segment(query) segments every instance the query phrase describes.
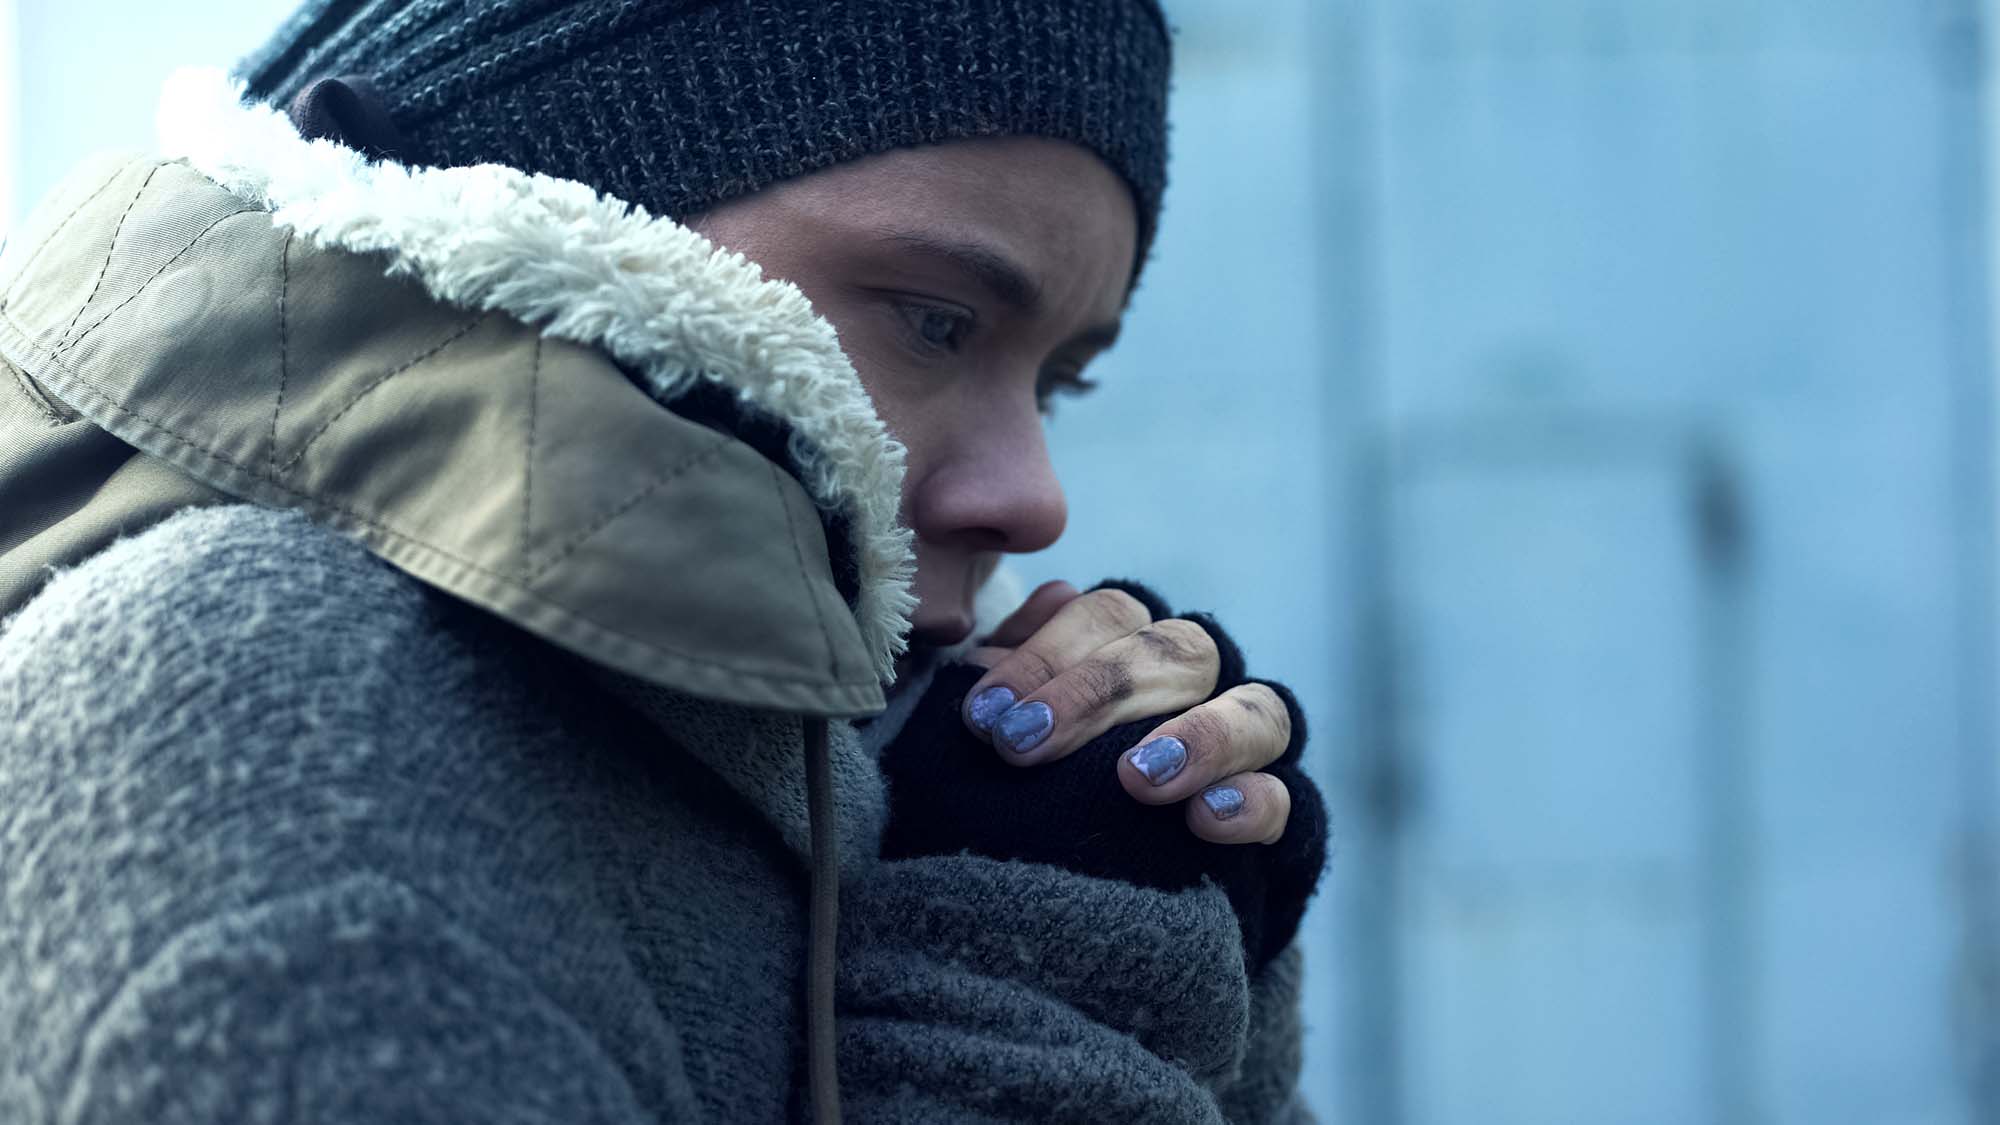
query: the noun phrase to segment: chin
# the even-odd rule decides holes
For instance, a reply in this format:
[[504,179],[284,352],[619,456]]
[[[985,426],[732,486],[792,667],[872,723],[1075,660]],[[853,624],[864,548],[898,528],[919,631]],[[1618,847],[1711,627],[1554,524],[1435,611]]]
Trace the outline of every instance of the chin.
[[910,640],[913,648],[920,647],[942,648],[957,644],[970,636],[975,624],[972,610],[968,607],[958,611],[942,615],[931,615],[920,611],[914,621]]
[[894,674],[896,681],[901,682],[910,670],[934,651],[959,644],[970,636],[975,626],[975,619],[969,607],[955,613],[936,614],[927,612],[921,605],[913,619],[908,650],[896,660]]

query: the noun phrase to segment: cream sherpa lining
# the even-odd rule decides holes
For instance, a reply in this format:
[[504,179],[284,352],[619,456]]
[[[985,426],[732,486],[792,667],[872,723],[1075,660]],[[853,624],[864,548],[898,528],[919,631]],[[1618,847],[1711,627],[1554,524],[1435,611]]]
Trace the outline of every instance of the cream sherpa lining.
[[701,378],[733,388],[744,401],[786,420],[815,455],[802,465],[807,489],[820,505],[851,510],[860,584],[855,614],[882,682],[890,681],[914,612],[912,533],[897,522],[906,453],[883,426],[830,324],[815,314],[796,285],[764,279],[758,266],[681,225],[577,183],[497,165],[415,169],[389,161],[374,162],[328,140],[306,141],[279,109],[243,100],[243,85],[212,68],[178,71],[166,83],[157,118],[159,145],[238,196],[272,211],[272,222],[321,247],[386,256],[389,274],[412,277],[440,300],[465,309],[501,311],[550,335],[601,349],[641,374],[652,397],[665,402]]

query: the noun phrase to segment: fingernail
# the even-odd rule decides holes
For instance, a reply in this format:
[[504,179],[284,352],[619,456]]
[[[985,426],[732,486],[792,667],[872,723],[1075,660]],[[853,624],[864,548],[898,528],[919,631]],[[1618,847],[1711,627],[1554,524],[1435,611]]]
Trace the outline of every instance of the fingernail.
[[1035,701],[1013,707],[1001,714],[993,725],[994,739],[1015,753],[1024,753],[1039,745],[1046,737],[1054,725],[1052,709],[1044,702]]
[[1153,785],[1161,785],[1179,774],[1187,761],[1187,751],[1183,741],[1173,736],[1165,736],[1147,742],[1128,752],[1128,761]]
[[983,690],[974,696],[968,709],[971,725],[983,732],[991,730],[997,718],[1016,703],[1016,694],[1006,686],[994,686]]
[[1220,820],[1229,819],[1241,811],[1244,805],[1244,796],[1236,787],[1220,786],[1203,791],[1202,798],[1216,818]]

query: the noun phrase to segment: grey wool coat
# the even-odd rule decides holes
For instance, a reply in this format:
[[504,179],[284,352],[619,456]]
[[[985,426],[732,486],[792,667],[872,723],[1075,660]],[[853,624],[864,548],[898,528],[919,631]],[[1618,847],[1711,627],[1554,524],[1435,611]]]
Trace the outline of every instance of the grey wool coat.
[[897,728],[889,680],[910,609],[910,538],[894,521],[902,461],[832,336],[799,294],[688,232],[571,184],[497,167],[412,170],[311,141],[211,72],[169,83],[160,155],[100,157],[79,169],[13,234],[0,263],[0,1122],[753,1122],[809,1119],[808,917],[816,872],[839,891],[830,1006],[841,1107],[851,1121],[1256,1122],[1300,1120],[1297,952],[1248,977],[1229,902],[1214,886],[1167,894],[1040,865],[959,855],[879,860],[887,797],[873,751]]

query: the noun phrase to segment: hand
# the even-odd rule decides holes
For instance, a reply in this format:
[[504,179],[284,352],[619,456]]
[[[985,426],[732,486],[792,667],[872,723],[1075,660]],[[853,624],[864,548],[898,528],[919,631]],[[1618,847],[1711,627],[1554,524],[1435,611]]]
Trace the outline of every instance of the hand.
[[[960,854],[1055,865],[1075,872],[1174,892],[1210,881],[1228,896],[1242,929],[1246,961],[1256,971],[1291,942],[1326,859],[1326,816],[1320,793],[1298,766],[1307,731],[1295,699],[1283,685],[1247,680],[1242,655],[1224,631],[1200,613],[1176,618],[1155,594],[1136,584],[1115,582],[1083,595],[1063,582],[1044,585],[973,654],[979,661],[940,665],[880,757],[890,801],[883,859]],[[1027,697],[1014,704],[1048,704],[1048,729],[1024,754],[995,747],[970,719],[979,690],[1018,684]],[[1130,757],[1166,733],[1180,738],[1187,750],[1177,773],[1154,767],[1157,787]],[[1222,817],[1197,795],[1225,787],[1245,794],[1242,808]],[[1125,632],[1086,650],[1088,637],[1114,632],[1122,620]],[[1082,676],[1104,677],[1094,693]],[[1266,847],[1216,846],[1257,840]],[[1086,614],[1122,615],[1108,624]],[[1180,640],[1171,654],[1162,640]]]
[[1084,593],[1059,580],[1042,585],[966,659],[987,669],[967,695],[961,718],[1011,765],[1032,767],[1061,759],[1115,726],[1151,716],[1169,715],[1118,758],[1117,776],[1127,795],[1147,805],[1183,804],[1185,824],[1198,837],[1218,844],[1275,843],[1285,834],[1293,797],[1283,779],[1261,770],[1284,757],[1294,738],[1294,705],[1265,683],[1244,682],[1242,658],[1225,634],[1203,615],[1175,617],[1144,587],[1114,582]]

